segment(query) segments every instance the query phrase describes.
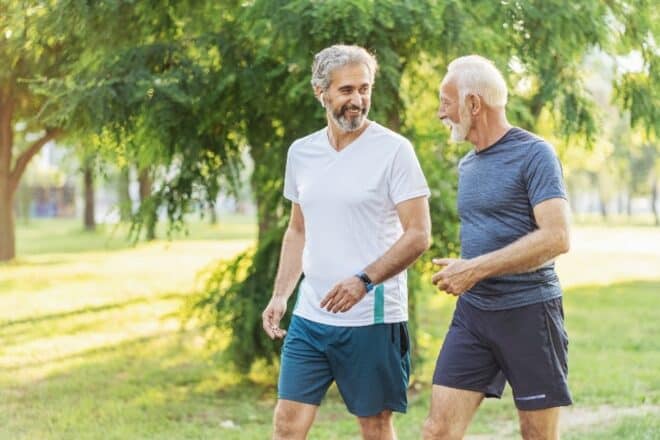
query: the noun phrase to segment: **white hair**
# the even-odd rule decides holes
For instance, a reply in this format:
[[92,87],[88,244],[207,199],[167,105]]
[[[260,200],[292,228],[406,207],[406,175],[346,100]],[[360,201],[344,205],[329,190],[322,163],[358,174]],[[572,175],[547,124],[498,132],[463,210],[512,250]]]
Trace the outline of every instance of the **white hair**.
[[508,96],[507,86],[503,76],[491,60],[478,55],[471,55],[458,58],[449,64],[447,69],[448,73],[443,81],[444,84],[455,77],[460,103],[464,103],[466,97],[470,94],[475,94],[481,97],[486,104],[492,107],[503,107],[506,105]]
[[312,66],[312,76],[311,83],[313,87],[318,87],[325,91],[329,86],[332,72],[337,68],[353,64],[362,64],[366,66],[369,71],[371,82],[374,82],[376,72],[378,68],[378,64],[375,57],[362,47],[354,45],[334,45],[322,50],[314,56],[314,60]]

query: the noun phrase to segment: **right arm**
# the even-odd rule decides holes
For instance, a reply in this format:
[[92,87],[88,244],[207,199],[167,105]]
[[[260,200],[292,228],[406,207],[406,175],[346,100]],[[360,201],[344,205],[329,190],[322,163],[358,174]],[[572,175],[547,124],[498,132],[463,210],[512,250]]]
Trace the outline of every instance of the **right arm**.
[[286,311],[287,300],[291,295],[302,273],[302,256],[305,240],[304,217],[299,204],[293,202],[289,224],[283,238],[279,264],[275,282],[273,294],[269,303],[262,314],[262,323],[265,331],[271,339],[284,337],[287,332],[279,327],[280,321]]

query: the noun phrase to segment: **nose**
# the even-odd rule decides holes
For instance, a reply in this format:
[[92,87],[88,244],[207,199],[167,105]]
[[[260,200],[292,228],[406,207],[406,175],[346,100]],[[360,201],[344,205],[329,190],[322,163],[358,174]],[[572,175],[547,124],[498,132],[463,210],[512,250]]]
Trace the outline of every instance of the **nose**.
[[353,105],[361,108],[362,106],[362,95],[356,90],[351,94],[350,99],[350,103]]
[[440,106],[437,112],[437,115],[438,119],[442,120],[446,117],[446,113],[443,107],[444,106]]

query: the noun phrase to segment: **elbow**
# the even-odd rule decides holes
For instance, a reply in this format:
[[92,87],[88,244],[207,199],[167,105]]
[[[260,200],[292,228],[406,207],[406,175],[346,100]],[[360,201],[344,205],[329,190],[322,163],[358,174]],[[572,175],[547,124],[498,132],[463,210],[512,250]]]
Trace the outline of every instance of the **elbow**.
[[419,231],[415,236],[414,244],[414,248],[418,257],[430,248],[431,244],[431,239],[429,231]]
[[555,239],[557,252],[559,254],[563,254],[567,253],[570,249],[570,237],[568,231],[564,230],[559,230],[556,235],[556,241]]

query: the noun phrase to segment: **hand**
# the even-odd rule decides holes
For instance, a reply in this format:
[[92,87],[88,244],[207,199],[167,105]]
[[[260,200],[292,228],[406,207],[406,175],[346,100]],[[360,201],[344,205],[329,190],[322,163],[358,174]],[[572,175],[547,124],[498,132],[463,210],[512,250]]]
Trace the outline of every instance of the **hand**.
[[274,295],[265,309],[262,314],[262,324],[265,331],[271,339],[282,338],[286,335],[286,330],[279,328],[280,321],[286,312],[286,299],[278,296]]
[[320,303],[321,308],[324,308],[333,313],[341,312],[345,312],[349,310],[366,295],[366,288],[362,280],[361,280],[355,276],[353,276],[340,282],[331,289]]
[[473,260],[469,260],[449,258],[438,258],[431,261],[436,265],[445,267],[433,275],[432,280],[433,284],[439,289],[456,296],[460,296],[476,284],[480,279],[477,274],[475,265]]

